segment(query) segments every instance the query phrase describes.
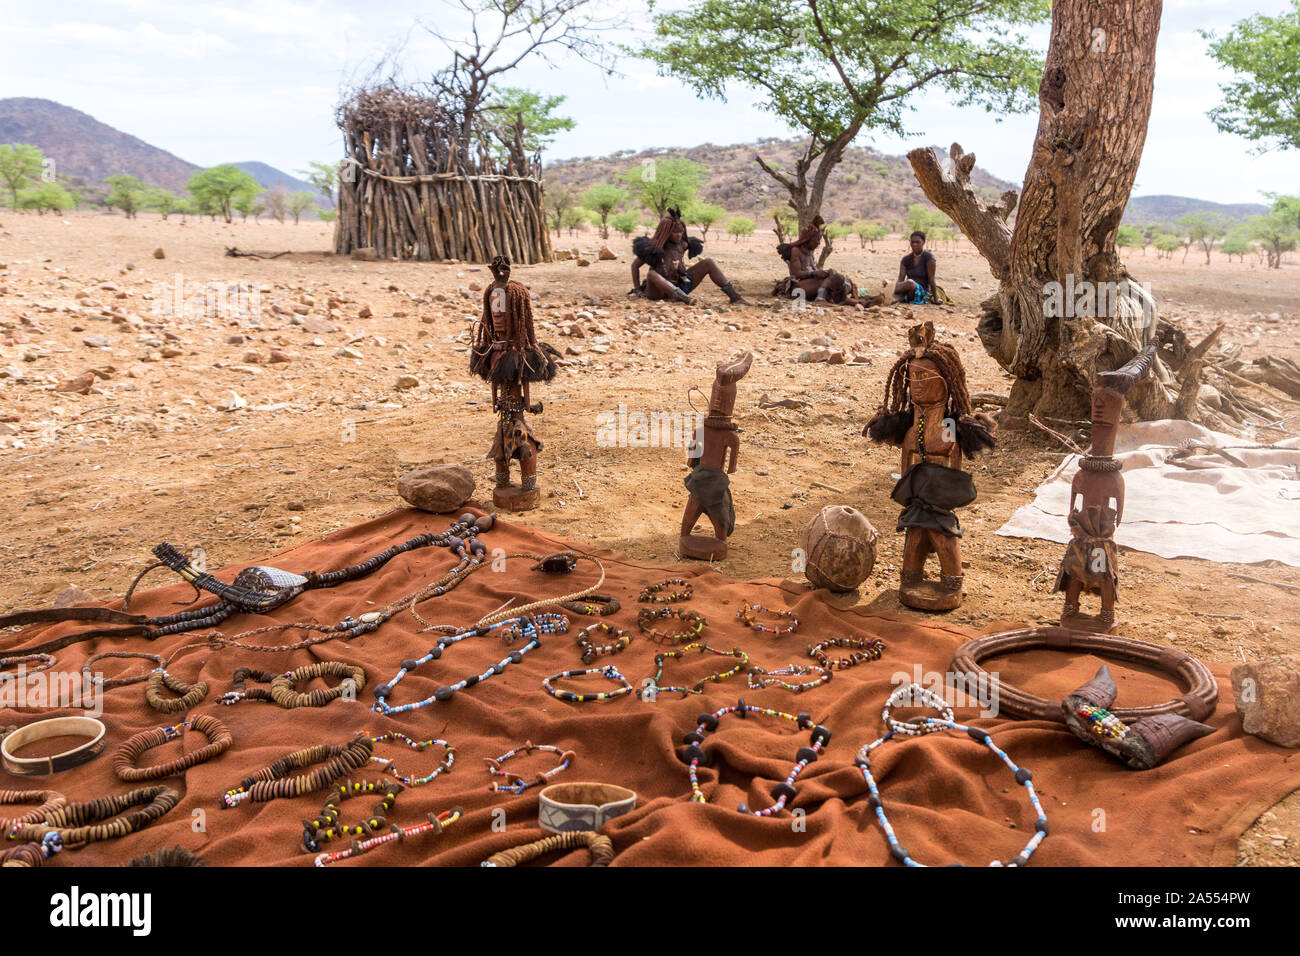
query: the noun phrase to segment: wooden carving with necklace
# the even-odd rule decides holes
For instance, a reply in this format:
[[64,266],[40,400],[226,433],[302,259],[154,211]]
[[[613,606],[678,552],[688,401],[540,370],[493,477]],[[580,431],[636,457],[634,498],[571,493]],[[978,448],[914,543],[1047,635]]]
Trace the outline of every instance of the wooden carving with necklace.
[[[738,430],[732,419],[737,393],[737,382],[749,372],[753,359],[752,353],[746,352],[736,358],[717,366],[709,402],[709,411],[688,451],[689,472],[684,482],[689,494],[680,529],[679,550],[681,556],[701,560],[723,560],[728,550],[727,538],[735,529],[735,513],[731,495],[729,474],[736,472],[740,441]],[[701,517],[707,517],[713,528],[713,535],[696,535],[694,530]]]
[[[994,447],[995,422],[987,416],[974,414],[960,357],[952,346],[935,342],[932,321],[909,329],[909,347],[892,368],[886,382],[885,401],[863,431],[874,441],[901,447],[901,477],[890,496],[903,507],[897,528],[905,534],[899,596],[902,604],[920,610],[940,611],[960,607],[962,600],[961,528],[954,510],[975,500],[977,491],[971,476],[960,468],[963,458]],[[937,556],[941,570],[938,581],[925,580],[924,566],[931,552]]]
[[[537,343],[528,287],[509,279],[511,268],[507,256],[496,256],[490,265],[494,280],[484,292],[482,317],[475,329],[469,370],[491,384],[493,409],[499,416],[495,438],[487,457],[495,460],[496,482],[493,499],[496,507],[512,511],[532,510],[541,502],[536,478],[537,460],[542,444],[526,421],[524,413],[542,414],[542,403],[531,404],[530,385],[535,382],[549,382],[555,377],[557,352],[552,346]],[[510,462],[518,459],[521,477],[519,486],[510,483]]]

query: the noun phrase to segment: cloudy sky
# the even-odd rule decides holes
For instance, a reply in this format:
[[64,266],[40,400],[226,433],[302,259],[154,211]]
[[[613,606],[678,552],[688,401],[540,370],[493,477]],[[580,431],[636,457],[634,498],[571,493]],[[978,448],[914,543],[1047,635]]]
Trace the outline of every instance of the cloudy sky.
[[[445,64],[449,56],[425,27],[454,32],[466,22],[459,5],[443,0],[369,0],[361,4],[331,0],[228,0],[219,4],[185,0],[60,0],[39,4],[0,0],[0,97],[25,96],[53,99],[199,165],[258,159],[291,173],[312,160],[332,160],[342,152],[332,114],[342,91],[388,51],[401,48],[400,61],[408,77],[425,77]],[[1290,8],[1290,0],[1165,0],[1151,125],[1134,195],[1172,193],[1225,202],[1259,202],[1261,190],[1300,193],[1300,165],[1294,152],[1253,155],[1249,142],[1217,132],[1204,113],[1219,101],[1218,83],[1226,76],[1207,55],[1198,27],[1220,31],[1253,12],[1278,13]],[[730,91],[728,104],[698,100],[675,80],[657,76],[651,65],[624,59],[621,77],[606,78],[579,61],[521,67],[510,83],[567,96],[563,111],[578,121],[576,129],[557,138],[546,159],[601,155],[651,146],[741,143],[791,133],[781,122],[754,107],[755,97],[743,90]],[[907,139],[863,133],[857,144],[896,154],[918,145],[961,142],[990,172],[1017,183],[1024,174],[1037,116],[1011,117],[996,124],[981,110],[953,110],[937,95],[918,99]],[[605,0],[633,18],[644,17],[644,2]],[[668,0],[660,6],[683,7],[687,0]],[[1047,27],[1035,32],[1045,49]]]

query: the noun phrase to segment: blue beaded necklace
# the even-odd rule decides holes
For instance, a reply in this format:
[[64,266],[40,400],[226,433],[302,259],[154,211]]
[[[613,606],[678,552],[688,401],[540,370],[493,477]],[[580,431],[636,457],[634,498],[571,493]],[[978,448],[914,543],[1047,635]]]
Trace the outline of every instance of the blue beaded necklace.
[[[511,663],[520,663],[524,654],[540,646],[540,637],[544,634],[563,633],[569,629],[569,618],[555,612],[512,618],[487,626],[470,629],[443,637],[421,658],[404,660],[394,679],[373,689],[377,701],[370,709],[382,714],[391,715],[422,708],[436,702],[449,701],[455,693],[500,673]],[[440,658],[444,649],[469,637],[485,635],[501,628],[508,628],[507,644],[519,638],[529,638],[528,643],[508,655],[499,662],[490,666],[481,674],[468,676],[455,684],[438,687],[431,696],[420,701],[394,706],[390,705],[387,700],[394,688],[408,673],[425,664]]]

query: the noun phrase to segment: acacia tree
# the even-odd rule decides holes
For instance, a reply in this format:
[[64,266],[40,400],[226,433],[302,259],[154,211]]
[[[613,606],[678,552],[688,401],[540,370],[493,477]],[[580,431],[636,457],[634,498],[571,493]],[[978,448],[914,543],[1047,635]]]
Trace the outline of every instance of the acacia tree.
[[1045,19],[1050,0],[698,0],[682,11],[656,15],[656,35],[638,52],[658,65],[661,74],[680,78],[701,97],[725,99],[728,87],[741,86],[762,92],[760,105],[808,137],[791,173],[783,172],[756,153],[756,163],[788,191],[799,230],[820,214],[828,177],[863,128],[905,133],[903,114],[914,94],[923,89],[943,89],[953,104],[981,106],[1002,113],[1032,109],[1032,92],[1041,61],[1020,28]]
[[11,207],[16,211],[19,206],[19,191],[39,180],[44,159],[42,152],[36,147],[28,144],[0,144],[0,182],[10,191]]
[[1200,34],[1210,41],[1209,53],[1222,65],[1237,74],[1232,81],[1220,86],[1225,101],[1207,114],[1221,130],[1258,142],[1261,153],[1274,145],[1284,149],[1300,149],[1300,100],[1297,93],[1300,88],[1300,0],[1292,0],[1292,10],[1275,17],[1259,15],[1240,21],[1222,38],[1203,30]]

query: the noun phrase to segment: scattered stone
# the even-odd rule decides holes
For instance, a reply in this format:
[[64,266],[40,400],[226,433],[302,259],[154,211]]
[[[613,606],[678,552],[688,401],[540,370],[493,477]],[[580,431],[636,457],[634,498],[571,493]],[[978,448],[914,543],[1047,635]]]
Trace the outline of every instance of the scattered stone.
[[573,258],[570,250],[562,249],[554,251],[554,261],[565,261]]
[[153,258],[161,260],[166,258],[166,255],[164,249],[158,246],[153,252]]
[[415,376],[407,374],[399,376],[396,382],[396,388],[400,390],[407,390],[418,387],[421,384],[419,379]]
[[341,357],[346,357],[356,359],[363,359],[364,357],[360,351],[349,347],[344,347],[338,351],[337,355]]
[[616,254],[611,251],[607,246],[602,246],[598,253],[598,259],[607,261],[610,260],[615,260],[618,258]]
[[93,372],[87,371],[74,378],[63,380],[53,390],[60,393],[75,393],[85,395],[89,393],[95,382],[96,378]]
[[373,311],[369,305],[365,305],[358,311],[358,317],[362,319],[372,318],[373,314]]
[[586,267],[591,265],[590,261],[584,258],[579,257],[576,264],[580,267]]
[[565,354],[568,356],[577,356],[582,354],[582,350],[580,347],[572,345],[568,345],[565,350]]
[[377,262],[379,258],[376,247],[363,247],[355,249],[351,252],[351,258],[356,261]]
[[1236,665],[1230,673],[1236,709],[1241,718],[1243,731],[1280,746],[1292,748],[1300,747],[1300,654],[1291,654]]
[[273,364],[288,363],[292,361],[291,355],[279,349],[270,349],[269,363]]
[[782,329],[777,332],[777,337],[783,339],[790,339],[793,337],[793,333],[787,329]]
[[183,355],[183,350],[179,349],[174,346],[163,347],[160,354],[161,354],[163,358],[175,358]]
[[338,328],[326,320],[316,316],[308,316],[302,320],[302,327],[304,331],[314,334],[325,334],[337,332]]
[[254,352],[249,352],[244,355],[243,362],[250,364],[260,364],[262,360],[260,353]]
[[305,511],[305,503],[296,500],[294,501],[290,501],[286,503],[286,509],[290,511],[294,511],[298,512]]
[[828,347],[833,345],[832,340],[827,336],[821,335],[815,337],[810,340],[810,344],[814,346],[821,346]]
[[448,464],[414,470],[398,479],[397,488],[399,495],[414,507],[436,513],[449,513],[459,508],[474,494],[475,482],[473,476],[467,468],[458,464]]
[[102,335],[93,335],[83,339],[83,344],[91,348],[95,348],[106,349],[110,348],[111,344],[110,340],[106,337]]
[[68,586],[57,593],[53,600],[53,608],[63,608],[96,603],[95,596],[84,590],[74,586]]
[[241,345],[246,341],[242,335],[231,335],[226,340],[226,344],[233,345]]

